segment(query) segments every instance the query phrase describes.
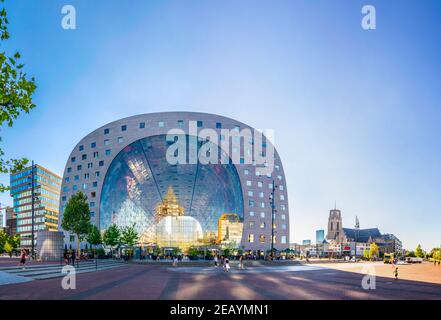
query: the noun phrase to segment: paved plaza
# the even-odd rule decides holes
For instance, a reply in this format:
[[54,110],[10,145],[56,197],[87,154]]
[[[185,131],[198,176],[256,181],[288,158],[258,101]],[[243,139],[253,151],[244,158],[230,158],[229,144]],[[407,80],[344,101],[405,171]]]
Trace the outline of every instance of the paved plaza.
[[[372,264],[346,264],[338,263],[306,265],[249,267],[245,270],[232,269],[229,273],[222,272],[222,268],[189,266],[181,265],[175,268],[170,266],[150,264],[146,265],[130,264],[102,271],[77,274],[76,290],[62,290],[60,277],[43,280],[36,280],[20,283],[0,285],[0,299],[79,299],[122,299],[126,300],[159,299],[221,300],[250,299],[264,300],[269,299],[419,299],[441,299],[441,267],[426,263],[419,265],[407,265],[399,266],[401,279],[397,280],[392,279],[392,266],[378,263]],[[362,286],[363,270],[368,266],[374,267],[376,276],[376,290],[364,290]]]

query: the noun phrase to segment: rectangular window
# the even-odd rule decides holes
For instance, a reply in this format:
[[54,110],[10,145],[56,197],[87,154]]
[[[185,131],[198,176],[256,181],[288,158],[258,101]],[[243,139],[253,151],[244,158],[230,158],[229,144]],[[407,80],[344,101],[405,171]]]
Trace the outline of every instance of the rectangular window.
[[79,180],[79,176],[77,175],[75,175],[74,178],[75,181],[78,181]]
[[249,207],[254,207],[254,201],[253,200],[249,200]]
[[263,229],[265,228],[265,222],[261,222],[260,224],[260,228]]
[[82,160],[86,160],[87,158],[87,154],[83,154],[82,156]]
[[253,185],[252,184],[252,182],[248,180],[247,182],[246,180],[246,185],[249,186]]
[[104,128],[104,133],[105,135],[109,134],[110,131],[107,127],[105,130]]
[[265,218],[265,212],[261,212],[260,214],[261,218]]
[[96,171],[95,173],[95,177],[99,177],[100,175],[100,171]]
[[252,229],[254,228],[255,224],[255,222],[254,221],[250,221],[249,224],[249,228]]
[[184,123],[184,121],[182,120],[178,120],[177,123],[178,127],[183,127]]
[[88,169],[91,169],[93,167],[93,163],[88,163]]
[[104,161],[99,161],[99,165],[100,167],[104,166]]
[[245,175],[249,175],[249,170],[247,169],[245,169],[244,172]]
[[94,152],[93,155],[94,158],[98,158],[99,157],[99,153],[98,152]]
[[82,145],[79,146],[79,151],[83,151],[84,150],[84,146]]
[[281,242],[282,244],[286,244],[286,236],[281,236]]
[[72,169],[73,168],[69,167],[67,169],[67,173],[71,173]]
[[254,243],[254,234],[249,234],[248,237],[248,242],[250,243]]
[[197,121],[197,127],[203,127],[203,121]]
[[94,208],[95,206],[95,202],[90,202],[89,206],[90,208]]
[[94,198],[96,197],[96,192],[91,192],[91,197]]
[[254,216],[255,215],[254,211],[250,211],[249,214],[250,216]]
[[144,129],[145,127],[145,122],[141,122],[139,125],[140,130],[141,129]]
[[118,143],[123,143],[124,139],[123,141],[123,137],[118,137],[117,139]]
[[106,146],[110,145],[110,141],[111,140],[107,139],[105,140],[104,141],[104,145]]
[[258,186],[260,189],[263,185],[262,182],[258,182]]
[[253,191],[248,191],[248,196],[252,197],[253,195]]
[[84,179],[89,179],[89,173],[85,173],[84,175]]
[[127,125],[122,125],[121,127],[121,131],[127,131]]
[[108,148],[105,152],[106,156],[110,156],[111,154],[111,150],[109,149]]
[[165,124],[163,121],[159,121],[158,123],[158,127],[161,128],[162,128],[166,125]]
[[81,171],[82,170],[82,166],[80,165],[77,166],[77,171]]
[[216,129],[221,129],[222,127],[222,123],[218,122],[216,122]]
[[93,182],[93,187],[96,188],[97,186],[97,182]]
[[265,235],[260,235],[259,238],[259,242],[261,243],[265,243]]
[[92,142],[91,144],[91,148],[96,148],[96,142]]
[[282,220],[285,220],[286,218],[285,214],[282,214],[281,217]]
[[71,161],[73,164],[76,160],[76,158],[74,157],[73,158],[72,156]]

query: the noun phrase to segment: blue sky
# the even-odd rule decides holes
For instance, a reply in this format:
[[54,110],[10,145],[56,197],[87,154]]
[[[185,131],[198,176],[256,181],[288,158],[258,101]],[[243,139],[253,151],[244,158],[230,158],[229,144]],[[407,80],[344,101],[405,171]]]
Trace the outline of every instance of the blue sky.
[[[347,1],[179,0],[118,1],[90,0],[28,0],[14,1],[6,0],[10,23],[11,39],[2,44],[2,50],[21,52],[28,73],[36,77],[38,88],[35,99],[38,108],[17,120],[13,129],[2,128],[2,146],[10,157],[27,157],[61,174],[69,153],[80,139],[98,127],[116,119],[142,113],[179,110],[210,112],[234,118],[255,127],[275,129],[276,145],[284,163],[291,211],[291,241],[314,240],[315,229],[326,228],[328,213],[336,201],[343,214],[343,225],[352,227],[357,214],[362,227],[379,227],[382,232],[393,233],[403,240],[405,247],[414,248],[420,242],[426,250],[441,244],[441,150],[440,146],[441,94],[441,4],[437,1]],[[377,30],[367,32],[361,28],[361,7],[366,4],[374,4],[377,11]],[[69,3],[76,7],[78,29],[68,31],[61,28],[61,7]],[[11,204],[8,195],[0,195],[0,202]]]

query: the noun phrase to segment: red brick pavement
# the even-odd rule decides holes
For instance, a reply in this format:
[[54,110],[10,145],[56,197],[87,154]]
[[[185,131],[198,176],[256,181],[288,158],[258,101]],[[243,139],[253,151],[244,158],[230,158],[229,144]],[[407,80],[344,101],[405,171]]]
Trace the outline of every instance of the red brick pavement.
[[220,270],[216,272],[191,272],[171,271],[167,266],[141,265],[129,265],[124,267],[93,273],[81,274],[77,275],[77,290],[62,290],[61,285],[61,278],[45,280],[39,280],[18,284],[0,286],[0,299],[91,299],[95,300],[110,299],[136,300],[143,299],[188,299],[192,300],[279,299],[441,299],[441,285],[405,280],[394,281],[388,278],[377,277],[376,284],[376,290],[362,290],[361,283],[363,275],[339,270],[326,269],[311,271],[304,271],[225,273]]

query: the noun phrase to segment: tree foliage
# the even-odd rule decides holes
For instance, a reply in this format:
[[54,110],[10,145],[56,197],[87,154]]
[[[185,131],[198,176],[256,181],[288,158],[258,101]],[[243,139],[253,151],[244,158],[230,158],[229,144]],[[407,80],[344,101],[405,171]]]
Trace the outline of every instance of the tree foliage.
[[422,248],[420,244],[419,243],[416,249],[415,248],[415,253],[416,257],[421,258],[423,258],[425,255],[424,250]]
[[121,233],[117,225],[113,224],[104,232],[103,237],[103,241],[105,245],[110,246],[113,250],[113,248],[121,243]]
[[371,243],[370,246],[369,253],[369,257],[370,259],[376,257],[380,256],[379,255],[379,248],[377,244],[375,243]]
[[128,226],[124,227],[121,231],[121,243],[126,245],[130,247],[132,247],[137,244],[139,237],[139,236],[135,229],[135,224],[132,225],[134,226]]
[[[24,64],[20,62],[21,57],[20,53],[16,52],[10,56],[5,52],[0,49],[0,129],[5,122],[10,128],[21,113],[29,113],[31,109],[36,108],[32,100],[32,96],[36,89],[35,78],[28,78],[27,74],[23,71]],[[21,159],[4,159],[5,153],[0,147],[0,173],[8,174],[23,170],[29,161],[25,158]],[[9,39],[10,35],[7,28],[9,22],[7,17],[7,13],[4,7],[0,12],[0,41],[5,41]],[[10,189],[10,188],[0,183],[0,193]],[[5,0],[0,0],[3,4]]]
[[102,239],[100,231],[96,225],[92,225],[88,234],[86,238],[87,242],[93,246],[102,244]]
[[81,240],[89,234],[91,228],[90,217],[90,211],[89,206],[87,202],[87,197],[83,192],[78,192],[70,198],[65,208],[63,216],[62,225],[61,225],[63,229],[77,236],[77,241],[78,245],[77,248],[79,251]]
[[6,252],[9,253],[11,252],[18,247],[20,243],[20,239],[19,235],[17,235],[9,236],[4,230],[0,230],[0,253]]

